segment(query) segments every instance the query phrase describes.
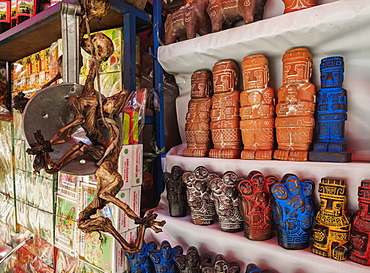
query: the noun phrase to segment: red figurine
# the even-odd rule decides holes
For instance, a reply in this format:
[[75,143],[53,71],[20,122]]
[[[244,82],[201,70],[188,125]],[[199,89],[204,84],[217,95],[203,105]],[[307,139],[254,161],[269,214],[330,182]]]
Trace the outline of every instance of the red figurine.
[[355,214],[353,218],[353,226],[351,234],[350,242],[352,247],[349,258],[353,261],[365,265],[370,265],[370,180],[363,180],[360,185],[358,189],[358,196],[359,210]]

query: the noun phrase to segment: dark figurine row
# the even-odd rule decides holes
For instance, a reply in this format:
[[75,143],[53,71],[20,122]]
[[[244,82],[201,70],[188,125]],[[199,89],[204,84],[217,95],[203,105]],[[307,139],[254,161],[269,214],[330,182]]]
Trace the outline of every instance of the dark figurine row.
[[[351,161],[351,154],[347,152],[347,146],[344,138],[345,124],[347,117],[347,97],[346,90],[342,88],[342,84],[344,76],[344,61],[342,57],[330,57],[322,59],[320,64],[321,78],[321,89],[317,94],[315,86],[310,81],[312,70],[312,56],[307,48],[294,48],[285,52],[283,59],[283,83],[277,93],[277,100],[275,104],[275,91],[268,86],[269,78],[269,71],[267,58],[261,54],[246,56],[242,62],[243,91],[238,91],[238,64],[232,60],[225,60],[215,63],[211,72],[207,70],[196,70],[191,77],[191,98],[188,104],[185,127],[187,147],[183,152],[183,156],[198,157],[255,159],[260,160],[276,159],[280,160],[303,161],[309,160],[316,161],[345,162]],[[313,151],[310,151],[316,124],[317,130],[316,141],[313,146]]]
[[[243,0],[193,0],[185,2],[188,3],[167,16],[164,27],[165,29],[165,44],[168,44],[188,39],[195,38],[197,34],[204,35],[232,27],[239,21],[242,20],[247,24],[263,19],[264,10],[267,0],[251,0],[247,1]],[[315,6],[316,0],[282,0],[285,5],[284,13],[287,13]]]
[[201,165],[193,171],[184,171],[178,166],[173,166],[171,172],[163,173],[163,179],[166,185],[170,215],[174,217],[187,216],[187,206],[190,207],[191,222],[197,225],[209,225],[214,223],[217,215],[220,229],[227,232],[237,232],[243,230],[245,235],[248,239],[258,241],[270,239],[273,235],[274,228],[276,228],[279,245],[286,249],[298,250],[309,247],[311,234],[313,238],[312,253],[342,261],[349,257],[352,261],[365,265],[370,265],[370,180],[363,180],[358,189],[358,196],[359,210],[351,217],[346,210],[346,186],[343,179],[322,178],[318,190],[320,202],[316,211],[313,196],[316,183],[309,179],[301,179],[293,174],[285,174],[281,180],[271,175],[265,176],[259,171],[251,171],[247,177],[239,177],[232,171],[225,172],[222,176],[215,172],[211,172]]
[[[147,243],[149,244],[144,243],[140,251],[135,254],[131,254],[125,253],[130,265],[131,273],[241,273],[240,265],[236,262],[232,262],[228,263],[223,255],[217,254],[213,263],[210,254],[199,255],[198,249],[194,246],[189,247],[186,254],[183,254],[183,248],[179,245],[172,248],[168,241],[163,241],[161,244],[160,249],[157,249],[157,244],[153,242]],[[272,272],[268,270],[260,271],[256,264],[250,263],[248,265],[245,273],[269,273]]]

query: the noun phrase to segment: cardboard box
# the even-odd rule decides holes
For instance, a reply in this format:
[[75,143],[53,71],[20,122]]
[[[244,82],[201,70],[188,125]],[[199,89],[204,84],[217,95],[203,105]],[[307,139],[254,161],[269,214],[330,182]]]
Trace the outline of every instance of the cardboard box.
[[[135,187],[131,187],[130,192],[130,206],[133,211],[139,216],[140,216],[141,202],[141,186],[137,186]],[[129,229],[133,229],[138,227],[137,226],[132,219],[129,219]]]
[[[114,208],[115,214],[116,215],[115,219],[117,219],[116,223],[114,223],[114,225],[118,232],[123,233],[121,232],[126,232],[129,228],[129,220],[130,220],[125,212],[121,209],[115,206]],[[130,205],[130,189],[124,189],[119,192],[116,196],[120,200],[128,205]]]
[[123,145],[120,154],[118,162],[118,171],[121,175],[124,183],[122,189],[126,189],[131,187],[131,182],[133,178],[134,174],[134,169],[133,164],[134,166],[133,159],[134,161],[133,154],[133,146],[131,145]]

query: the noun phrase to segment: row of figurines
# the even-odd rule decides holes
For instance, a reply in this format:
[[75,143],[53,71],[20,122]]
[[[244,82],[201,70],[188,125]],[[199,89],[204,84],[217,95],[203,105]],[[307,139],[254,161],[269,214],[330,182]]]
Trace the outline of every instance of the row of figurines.
[[[264,10],[267,0],[238,0],[193,0],[187,1],[187,4],[182,6],[177,10],[167,16],[164,26],[165,38],[165,44],[169,44],[178,41],[195,38],[197,34],[204,35],[232,27],[239,21],[242,20],[247,24],[263,19]],[[288,13],[312,7],[316,4],[316,0],[282,0],[285,6],[284,13]]]
[[[130,265],[131,273],[160,273],[164,272],[169,273],[192,273],[196,272],[213,273],[228,273],[226,272],[240,273],[241,271],[240,265],[236,262],[228,262],[222,254],[216,255],[213,263],[211,256],[207,253],[200,255],[197,248],[194,246],[190,246],[185,254],[182,247],[178,245],[172,248],[170,244],[167,240],[161,242],[161,247],[157,250],[157,245],[154,241],[147,244],[144,241],[142,248],[138,253],[132,254],[125,253]],[[248,263],[245,273],[273,273],[269,270],[260,271],[257,265],[253,263]]]
[[[268,87],[269,75],[268,61],[265,56],[261,54],[246,56],[242,63],[243,91],[236,90],[238,86],[238,64],[233,60],[225,60],[215,63],[212,70],[198,70],[193,73],[191,79],[191,98],[188,104],[185,127],[187,147],[183,152],[183,156],[194,157],[205,157],[237,159],[235,158],[264,160],[275,159],[281,160],[302,161],[310,160],[314,161],[351,162],[351,154],[347,152],[347,146],[344,138],[345,122],[347,118],[347,97],[346,90],[342,88],[344,73],[344,62],[342,57],[330,57],[322,59],[320,67],[321,75],[321,88],[317,93],[315,86],[309,82],[312,74],[312,57],[308,49],[300,47],[286,51],[283,57],[283,85],[278,89],[276,102],[274,89]],[[317,140],[313,146],[313,150],[309,152],[313,139],[315,124],[317,128]],[[275,142],[278,146],[275,150]]]
[[199,166],[193,171],[184,172],[180,166],[175,165],[170,172],[163,173],[163,179],[166,186],[170,215],[174,217],[185,217],[189,206],[192,223],[198,225],[208,225],[213,224],[217,216],[220,229],[226,232],[237,232],[244,230],[245,237],[251,240],[261,241],[272,238],[276,228],[279,245],[286,249],[298,250],[309,247],[311,233],[313,237],[312,253],[342,261],[348,258],[363,265],[370,265],[370,180],[363,180],[358,189],[359,210],[352,217],[346,209],[346,186],[344,180],[340,179],[322,178],[318,191],[320,199],[319,209],[315,212],[314,196],[315,183],[309,179],[302,179],[291,173],[285,174],[280,182],[274,175],[265,176],[259,171],[251,171],[246,178],[239,177],[232,171],[225,172],[222,176],[215,172],[211,172],[203,166]]

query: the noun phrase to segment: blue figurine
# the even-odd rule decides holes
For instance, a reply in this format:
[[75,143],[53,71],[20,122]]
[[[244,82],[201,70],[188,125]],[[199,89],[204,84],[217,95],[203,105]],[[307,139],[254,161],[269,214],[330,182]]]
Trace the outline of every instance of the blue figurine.
[[306,248],[309,246],[309,234],[312,227],[314,216],[313,194],[315,185],[313,181],[308,179],[300,180],[295,174],[285,174],[281,181],[271,185],[271,192],[273,199],[272,203],[274,218],[277,227],[278,235],[278,241],[279,245],[286,249],[294,249],[294,250]]
[[317,100],[317,127],[318,131],[317,140],[314,144],[313,151],[309,153],[309,160],[314,161],[337,162],[347,162],[351,161],[351,154],[346,152],[347,148],[344,138],[345,124],[347,117],[347,92],[342,86],[344,75],[344,62],[342,57],[329,57],[321,60],[320,70],[321,72],[321,89],[318,93]]
[[182,254],[183,250],[181,246],[176,246],[172,248],[169,242],[165,240],[165,241],[162,242],[159,250],[155,249],[149,252],[149,256],[154,265],[155,271],[157,273],[178,273],[179,271],[177,267],[176,266],[174,257],[178,254]]
[[134,273],[154,273],[155,271],[153,263],[149,257],[149,252],[157,248],[157,247],[156,243],[152,242],[146,244],[144,241],[142,247],[140,251],[134,254],[129,253],[125,253],[125,255],[128,259],[130,266],[131,272]]
[[261,271],[256,264],[253,263],[249,263],[248,265],[245,273],[269,273],[273,272],[269,270],[265,270]]

